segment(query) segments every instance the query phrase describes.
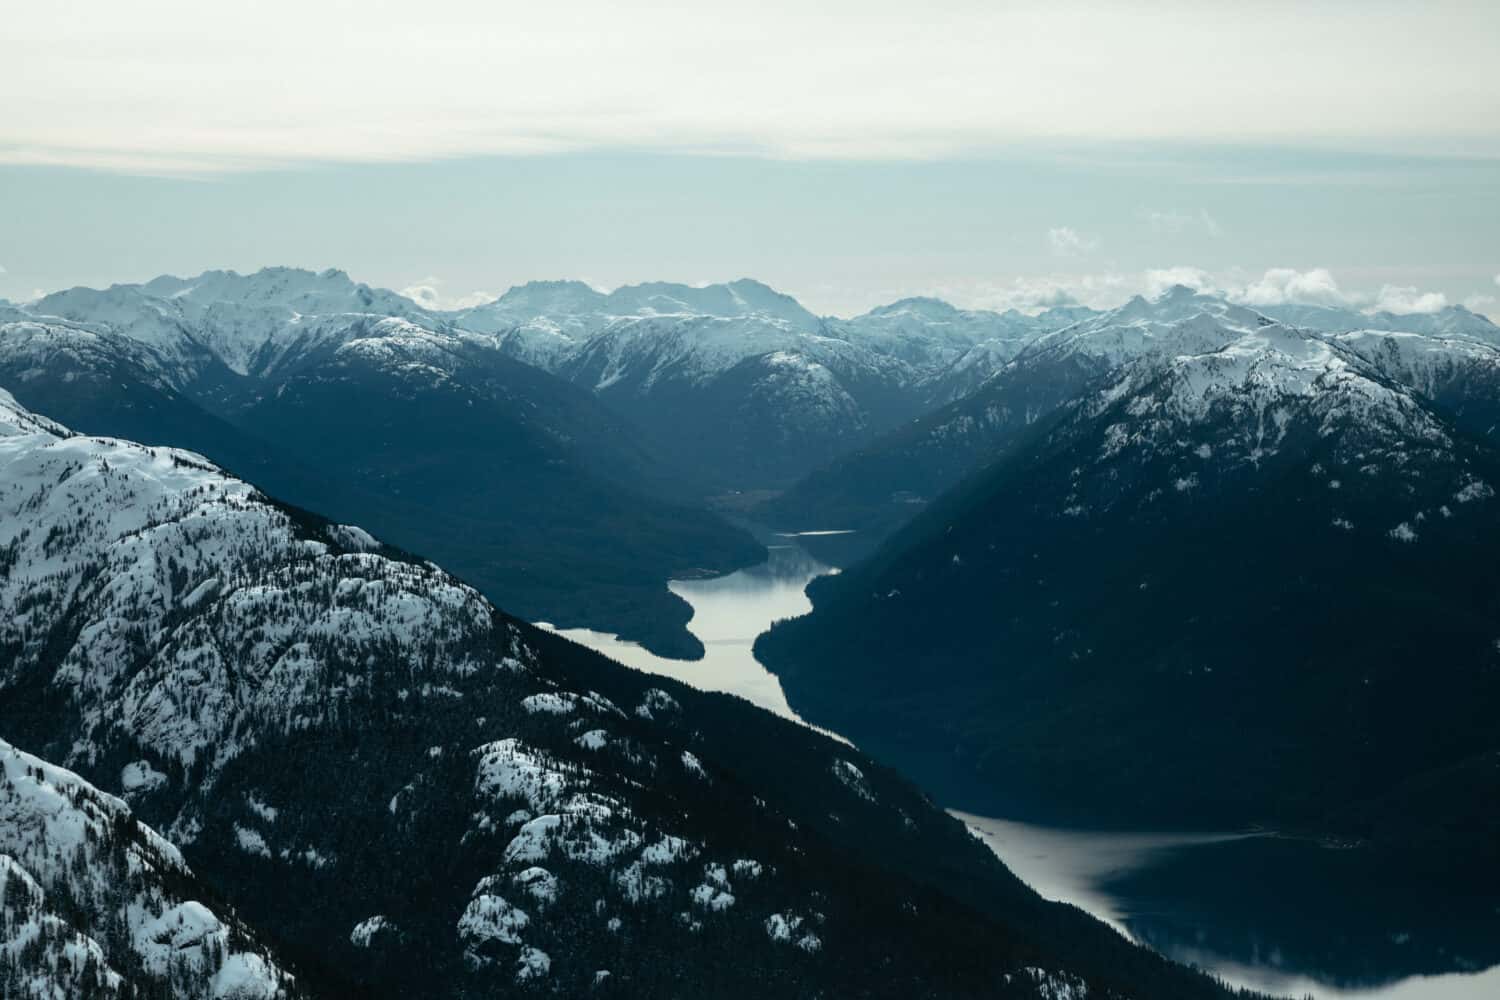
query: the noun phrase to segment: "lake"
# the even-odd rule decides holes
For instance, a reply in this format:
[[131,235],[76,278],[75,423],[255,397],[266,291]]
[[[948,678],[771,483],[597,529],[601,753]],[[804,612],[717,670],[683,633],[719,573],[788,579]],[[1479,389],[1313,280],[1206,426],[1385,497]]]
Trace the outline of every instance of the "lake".
[[[1402,869],[1366,852],[1266,834],[1078,831],[955,812],[1015,873],[1045,897],[1078,905],[1134,940],[1242,986],[1283,995],[1331,1000],[1494,1000],[1500,996],[1500,900],[1434,888],[1429,872]],[[669,660],[612,636],[583,628],[558,632],[638,670],[664,675],[703,689],[735,693],[778,715],[802,722],[788,704],[778,678],[763,668],[752,654],[753,641],[775,621],[810,611],[804,588],[814,577],[838,570],[814,558],[789,535],[771,540],[768,562],[718,578],[671,582],[668,586],[694,608],[689,628],[706,647],[702,661]]]

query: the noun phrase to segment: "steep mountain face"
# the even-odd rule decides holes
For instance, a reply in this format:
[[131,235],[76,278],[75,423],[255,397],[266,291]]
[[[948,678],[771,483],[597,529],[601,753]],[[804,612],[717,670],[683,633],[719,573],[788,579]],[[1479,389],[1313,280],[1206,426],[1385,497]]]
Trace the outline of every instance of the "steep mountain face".
[[19,1000],[51,1000],[56,997],[284,1000],[304,994],[265,946],[231,911],[209,908],[215,895],[193,875],[176,847],[134,819],[124,801],[95,789],[75,774],[42,761],[0,740],[0,995]]
[[850,342],[812,332],[763,314],[735,317],[690,314],[634,317],[616,320],[593,337],[561,366],[560,373],[574,383],[592,388],[603,401],[641,426],[651,441],[689,467],[702,469],[720,489],[778,486],[867,439],[871,431],[914,415],[915,401],[902,389],[911,376],[902,364]]
[[[1500,457],[1440,409],[1341,342],[1271,324],[1245,333],[1223,348],[1135,361],[1034,427],[1006,456],[895,534],[868,562],[813,586],[814,613],[778,626],[756,646],[800,711],[909,769],[950,801],[1065,820],[1141,824],[1292,824],[1365,836],[1390,831],[1492,856],[1500,818],[1487,803],[1500,739],[1500,577],[1493,505]],[[1396,802],[1433,802],[1432,788],[1464,789],[1430,812],[1401,817]]]
[[[300,985],[314,995],[487,996],[532,992],[670,996],[1001,996],[1224,995],[1216,984],[1126,943],[1072,908],[1043,903],[924,795],[850,747],[733,699],[638,674],[502,614],[466,585],[381,543],[364,531],[280,506],[191,453],[74,435],[0,397],[0,731],[128,797],[135,812],[167,831],[194,867],[297,968]],[[228,964],[251,951],[231,933]],[[6,814],[0,797],[0,850],[8,851]],[[171,849],[152,839],[153,859]]]
[[1331,339],[1387,377],[1411,388],[1443,412],[1458,426],[1476,436],[1493,439],[1500,422],[1500,347],[1466,337],[1436,336],[1363,329],[1335,334]]
[[663,586],[669,577],[730,570],[762,558],[763,548],[715,516],[684,504],[699,488],[645,450],[636,431],[588,392],[507,357],[493,336],[455,332],[390,294],[353,284],[343,273],[276,270],[245,276],[214,272],[196,278],[59,293],[36,306],[79,317],[75,320],[12,313],[0,318],[0,380],[29,405],[53,408],[79,429],[199,450],[291,501],[366,523],[400,543],[440,560],[519,612],[535,618],[616,631],[668,655],[701,656],[701,647],[683,627],[691,612]]
[[866,553],[929,501],[999,457],[1032,426],[1125,362],[1216,349],[1269,321],[1251,311],[1179,286],[1151,302],[1138,297],[1116,310],[1091,316],[1057,331],[1037,335],[965,397],[887,433],[869,445],[820,469],[762,507],[759,514],[776,524],[804,530],[847,529],[857,534],[822,541],[824,547],[836,545],[841,558]]

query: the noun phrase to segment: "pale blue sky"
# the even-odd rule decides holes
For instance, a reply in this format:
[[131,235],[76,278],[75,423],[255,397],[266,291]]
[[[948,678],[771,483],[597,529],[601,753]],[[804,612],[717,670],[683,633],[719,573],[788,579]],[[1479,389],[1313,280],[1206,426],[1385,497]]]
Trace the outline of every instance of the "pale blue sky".
[[177,0],[60,0],[7,13],[7,63],[0,94],[0,297],[224,267],[247,271],[270,263],[343,268],[361,280],[398,289],[424,285],[449,302],[535,278],[579,277],[603,286],[656,278],[698,282],[752,275],[793,293],[819,312],[851,313],[905,294],[939,294],[965,305],[1032,306],[1063,294],[1104,305],[1177,276],[1243,290],[1271,268],[1330,272],[1307,281],[1282,272],[1273,280],[1362,305],[1466,303],[1494,313],[1500,290],[1500,76],[1492,71],[1500,4],[1462,0],[1217,3],[1168,0],[1060,3],[941,0],[921,6],[866,0],[677,3],[273,0],[241,9]]
[[893,163],[598,153],[476,158],[412,164],[338,165],[167,178],[58,167],[0,167],[0,295],[22,300],[36,291],[224,267],[247,271],[269,264],[344,268],[359,280],[399,289],[428,283],[449,299],[538,278],[579,277],[605,287],[653,278],[697,282],[754,276],[792,293],[820,312],[848,313],[907,294],[936,293],[967,305],[1028,305],[1056,287],[1105,303],[1145,288],[1148,269],[1199,267],[1221,284],[1242,285],[1274,267],[1330,270],[1344,292],[1374,297],[1385,284],[1443,293],[1449,302],[1500,294],[1500,190],[1496,162],[1252,149],[1099,147],[985,158]]

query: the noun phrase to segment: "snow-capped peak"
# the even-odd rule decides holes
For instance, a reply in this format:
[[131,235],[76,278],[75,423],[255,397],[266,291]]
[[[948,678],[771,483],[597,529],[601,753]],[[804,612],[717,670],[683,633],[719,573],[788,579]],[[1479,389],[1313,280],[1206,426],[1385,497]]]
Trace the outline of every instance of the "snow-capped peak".
[[1164,361],[1148,357],[1120,369],[1112,383],[1084,400],[1081,412],[1094,415],[1110,412],[1123,403],[1125,420],[1110,427],[1104,458],[1131,444],[1165,448],[1191,434],[1185,427],[1213,422],[1233,429],[1221,445],[1254,461],[1274,450],[1292,427],[1300,422],[1321,437],[1347,432],[1364,442],[1376,437],[1396,447],[1446,448],[1450,438],[1438,420],[1407,387],[1389,382],[1337,344],[1312,333],[1272,323],[1243,334],[1217,349],[1179,355]]
[[141,285],[113,285],[103,291],[79,287],[43,297],[31,306],[31,313],[89,324],[104,324],[112,331],[143,342],[173,361],[192,366],[209,354],[242,376],[277,363],[291,344],[339,338],[339,331],[357,316],[397,316],[430,321],[418,306],[395,293],[354,282],[345,272],[332,269],[317,273],[297,268],[269,267],[245,276],[233,271],[208,271],[191,278],[163,276]]

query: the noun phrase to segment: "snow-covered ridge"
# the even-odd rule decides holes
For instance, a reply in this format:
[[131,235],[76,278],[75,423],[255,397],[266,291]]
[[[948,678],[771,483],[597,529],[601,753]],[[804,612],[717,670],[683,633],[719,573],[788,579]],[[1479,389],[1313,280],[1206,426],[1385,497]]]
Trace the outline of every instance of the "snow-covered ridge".
[[102,324],[80,324],[62,320],[21,317],[10,319],[0,316],[0,361],[13,370],[20,381],[29,381],[55,368],[65,369],[70,380],[82,372],[107,372],[121,363],[128,364],[155,386],[179,386],[194,363],[208,357],[202,351],[175,364],[150,345],[121,334]]
[[0,952],[8,956],[26,997],[81,996],[92,990],[107,998],[163,989],[169,996],[272,1000],[290,995],[294,982],[240,924],[222,919],[202,903],[180,893],[196,881],[176,847],[134,819],[125,803],[96,789],[71,772],[49,764],[0,740]]
[[1119,308],[1092,317],[1037,338],[1016,356],[1016,365],[1026,365],[1042,358],[1083,357],[1104,370],[1144,357],[1164,357],[1215,350],[1241,334],[1272,322],[1255,311],[1178,285],[1151,301],[1138,296]]
[[266,268],[247,276],[231,271],[212,271],[187,279],[165,276],[142,285],[116,285],[104,290],[76,288],[44,297],[31,305],[30,312],[39,317],[54,316],[77,322],[97,324],[151,346],[167,358],[180,364],[201,364],[204,353],[215,358],[239,375],[260,374],[276,366],[293,348],[338,341],[361,318],[394,316],[434,323],[424,310],[395,293],[355,283],[344,272],[331,270],[318,273],[292,268]]
[[[1350,348],[1349,339],[1271,324],[1246,333],[1219,349],[1164,359],[1145,357],[1116,371],[1104,386],[1072,402],[1049,437],[1049,448],[1087,448],[1092,458],[1072,472],[1070,489],[1057,514],[1079,519],[1112,509],[1151,509],[1164,495],[1191,498],[1212,487],[1216,497],[1227,487],[1235,497],[1243,497],[1243,476],[1298,467],[1319,483],[1314,499],[1330,508],[1328,530],[1346,533],[1361,531],[1407,543],[1419,542],[1425,521],[1445,521],[1484,511],[1475,502],[1492,498],[1495,489],[1478,470],[1492,466],[1456,435],[1453,426],[1416,388],[1397,380]],[[1352,511],[1356,508],[1380,520],[1372,523]],[[1470,343],[1460,353],[1489,350]],[[1402,343],[1421,355],[1422,348],[1403,338]]]
[[[1290,418],[1290,408],[1315,402],[1321,407],[1322,433],[1328,433],[1335,421],[1355,421],[1367,431],[1444,443],[1448,440],[1436,419],[1417,402],[1410,389],[1386,383],[1325,339],[1277,325],[1267,325],[1248,332],[1219,349],[1171,358],[1161,373],[1147,361],[1126,370],[1115,384],[1101,391],[1088,406],[1100,411],[1126,395],[1137,395],[1130,408],[1132,417],[1158,413],[1182,422],[1201,421],[1229,406],[1242,414],[1253,411],[1281,426]],[[1155,405],[1148,405],[1139,394],[1146,388]]]

